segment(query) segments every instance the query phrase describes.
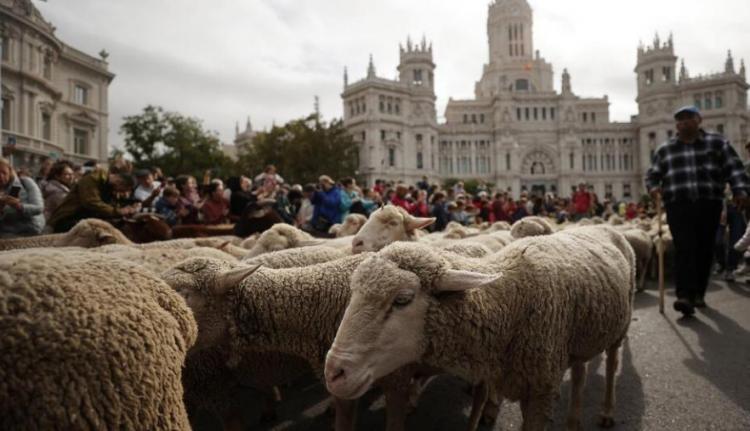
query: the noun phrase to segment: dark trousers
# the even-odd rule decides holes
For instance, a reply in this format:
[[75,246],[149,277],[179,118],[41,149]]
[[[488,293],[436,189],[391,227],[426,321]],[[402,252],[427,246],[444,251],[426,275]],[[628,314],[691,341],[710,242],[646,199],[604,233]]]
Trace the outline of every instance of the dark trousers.
[[698,200],[700,201],[682,201],[666,203],[666,207],[668,223],[674,240],[675,255],[674,270],[676,282],[676,294],[678,298],[684,298],[689,300],[704,297],[710,275],[714,248],[714,243],[722,209],[722,201]]

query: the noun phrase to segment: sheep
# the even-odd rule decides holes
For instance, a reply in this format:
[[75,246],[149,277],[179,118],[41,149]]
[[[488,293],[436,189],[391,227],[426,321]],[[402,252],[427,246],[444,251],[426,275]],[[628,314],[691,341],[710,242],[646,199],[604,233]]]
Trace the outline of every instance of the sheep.
[[488,229],[489,232],[500,231],[508,231],[511,229],[511,225],[509,222],[505,221],[497,221],[492,224]]
[[606,393],[599,425],[613,427],[614,383],[618,351],[629,327],[635,283],[633,251],[619,232],[607,227],[590,227],[517,240],[494,255],[499,272],[492,274],[456,270],[435,250],[416,243],[395,243],[363,261],[352,275],[352,296],[326,361],[325,375],[328,391],[341,398],[356,398],[366,391],[374,380],[407,363],[422,362],[447,370],[470,381],[486,381],[494,385],[499,396],[521,402],[525,430],[543,430],[551,416],[554,401],[567,368],[572,367],[572,393],[568,424],[571,429],[580,429],[583,380],[586,374],[586,362],[603,351],[607,352]]
[[367,217],[365,215],[353,213],[348,215],[347,216],[342,224],[335,224],[329,229],[329,233],[333,234],[337,237],[356,235],[358,232],[367,221]]
[[464,256],[474,258],[480,258],[491,254],[493,252],[489,248],[479,243],[471,242],[464,242],[454,241],[453,244],[442,247],[442,249],[451,252]]
[[186,249],[174,248],[160,248],[154,247],[142,248],[120,245],[110,245],[91,250],[135,263],[157,275],[177,264],[181,261],[191,257],[210,257],[230,262],[237,262],[236,258],[229,254],[217,249],[208,247],[195,247]]
[[248,250],[252,248],[255,244],[260,234],[256,233],[256,234],[251,235],[243,240],[239,245],[243,248]]
[[311,247],[296,248],[267,253],[251,258],[243,260],[243,264],[254,265],[260,264],[268,268],[287,268],[307,266],[330,261],[345,257],[347,254],[342,250],[325,246],[309,246]]
[[625,221],[622,217],[617,214],[613,214],[609,217],[608,222],[609,224],[615,226],[620,225],[624,225]]
[[459,224],[455,222],[450,222],[446,227],[443,237],[447,239],[458,239],[470,237],[475,236],[479,234],[479,230],[475,228],[466,227]]
[[70,246],[87,248],[110,244],[134,244],[124,234],[105,221],[97,219],[90,218],[81,220],[71,230],[66,233],[51,234],[28,237],[8,239],[0,239],[0,250],[6,250],[21,249],[41,247],[70,247]]
[[147,429],[190,430],[182,398],[181,369],[186,353],[197,337],[196,324],[184,300],[157,277],[125,261],[97,253],[50,248],[7,252],[0,261],[0,352],[0,429]]
[[638,278],[637,290],[640,291],[644,290],[645,276],[655,248],[654,243],[647,233],[640,229],[632,228],[623,232],[622,233],[634,251],[636,258],[636,274]]
[[605,220],[600,216],[595,216],[590,219],[592,223],[593,224],[597,225],[600,224],[604,224],[605,222]]
[[510,233],[513,238],[518,239],[530,236],[545,235],[553,234],[553,228],[546,218],[535,216],[529,216],[516,221],[511,228]]
[[[194,258],[185,261],[161,275],[163,279],[185,297],[194,314],[199,326],[198,340],[190,354],[227,345],[230,366],[236,366],[247,351],[278,352],[303,357],[322,380],[325,354],[333,339],[349,298],[349,284],[352,271],[371,254],[362,253],[334,261],[302,268],[272,269],[235,264],[208,258]],[[386,396],[388,430],[403,429],[406,403],[410,378],[414,371],[409,367],[383,379],[381,383]],[[336,430],[353,429],[355,404],[346,400],[334,399],[336,406]]]
[[421,218],[412,216],[401,207],[386,205],[373,212],[365,224],[353,238],[351,251],[355,254],[367,251],[377,251],[389,244],[396,241],[415,241],[417,237],[417,231],[434,223],[435,218]]
[[279,223],[274,225],[260,235],[251,249],[247,252],[246,257],[251,258],[267,252],[275,251],[312,245],[320,245],[321,241],[315,240],[312,236],[305,232],[288,224]]

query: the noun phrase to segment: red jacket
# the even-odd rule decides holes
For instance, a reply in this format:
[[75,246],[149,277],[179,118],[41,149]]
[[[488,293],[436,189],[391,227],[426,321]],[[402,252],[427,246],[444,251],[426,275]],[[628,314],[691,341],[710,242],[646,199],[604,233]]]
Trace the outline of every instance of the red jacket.
[[412,209],[412,204],[408,202],[405,198],[402,198],[395,194],[394,194],[390,201],[391,204],[404,208],[407,212],[411,213]]
[[586,191],[579,191],[581,190],[575,192],[572,198],[575,208],[577,214],[586,214],[589,212],[591,205],[591,194]]

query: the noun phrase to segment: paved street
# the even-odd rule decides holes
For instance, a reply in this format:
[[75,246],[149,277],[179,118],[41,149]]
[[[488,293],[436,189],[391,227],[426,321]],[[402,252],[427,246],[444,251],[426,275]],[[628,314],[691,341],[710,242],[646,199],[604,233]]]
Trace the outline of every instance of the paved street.
[[[696,317],[685,319],[671,309],[672,289],[668,290],[666,316],[658,314],[658,294],[655,283],[649,284],[647,291],[637,295],[635,312],[628,341],[623,350],[617,390],[616,430],[750,430],[750,285],[743,282],[728,284],[718,278],[713,280],[707,298],[709,308],[697,312]],[[407,430],[460,430],[466,427],[470,398],[463,383],[455,378],[439,377],[429,385],[420,399],[418,408],[408,419]],[[281,419],[273,424],[251,428],[267,430],[331,430],[331,416],[325,413],[327,404],[325,388],[313,381],[284,389],[284,401],[279,408]],[[604,390],[604,362],[596,358],[590,365],[585,394],[584,429],[596,429],[595,421]],[[384,430],[383,400],[379,394],[371,394],[361,402],[357,430]],[[496,426],[481,428],[487,430],[519,430],[521,421],[518,403],[506,403]],[[569,386],[567,378],[562,387],[553,429],[563,429]],[[196,429],[217,429],[216,422],[207,417],[200,417]],[[257,424],[257,408],[249,398],[248,418]]]

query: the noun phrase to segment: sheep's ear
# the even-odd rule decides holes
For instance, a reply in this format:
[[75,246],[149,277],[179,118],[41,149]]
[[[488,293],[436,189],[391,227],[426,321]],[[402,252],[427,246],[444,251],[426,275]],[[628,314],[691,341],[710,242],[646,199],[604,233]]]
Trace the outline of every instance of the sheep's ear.
[[408,217],[405,221],[405,226],[407,231],[411,232],[417,229],[420,229],[428,226],[432,224],[437,220],[433,217],[428,218]]
[[499,274],[485,274],[460,270],[448,270],[445,274],[436,281],[435,286],[437,291],[463,291],[475,288],[479,288],[493,283],[501,277]]
[[98,232],[96,237],[98,242],[103,243],[110,243],[114,241],[115,241],[115,239],[114,235],[108,232]]
[[216,248],[223,251],[230,243],[231,245],[231,241],[230,241],[223,242],[223,243]]
[[256,265],[246,266],[220,273],[217,276],[214,290],[214,294],[220,296],[225,294],[232,287],[236,286],[262,266],[260,263]]
[[299,241],[299,247],[306,247],[313,246],[322,245],[326,242],[325,241],[317,239],[318,240],[305,240]]

